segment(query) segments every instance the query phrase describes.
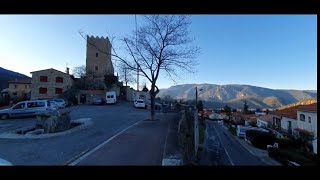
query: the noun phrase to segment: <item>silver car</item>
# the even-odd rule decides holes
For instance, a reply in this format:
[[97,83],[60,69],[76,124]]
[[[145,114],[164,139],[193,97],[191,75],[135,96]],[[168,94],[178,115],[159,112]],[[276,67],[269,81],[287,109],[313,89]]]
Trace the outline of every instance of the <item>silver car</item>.
[[47,100],[33,100],[31,101],[23,101],[16,104],[10,108],[0,110],[0,119],[5,119],[10,118],[17,117],[34,116],[47,111],[52,110],[57,108],[54,104]]

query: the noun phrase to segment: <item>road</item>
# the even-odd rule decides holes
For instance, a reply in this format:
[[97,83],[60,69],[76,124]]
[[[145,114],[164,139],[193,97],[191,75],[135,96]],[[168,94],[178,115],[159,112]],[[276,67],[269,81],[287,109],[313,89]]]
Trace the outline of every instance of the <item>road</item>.
[[[47,139],[0,139],[0,158],[7,160],[15,165],[63,165],[68,163],[81,154],[88,151],[129,126],[137,122],[145,119],[149,115],[149,111],[142,109],[137,109],[133,108],[132,103],[123,102],[115,105],[94,106],[90,105],[81,105],[70,107],[71,111],[71,119],[86,118],[92,118],[93,124],[87,129],[61,136],[52,137]],[[12,129],[16,127],[22,122],[25,124],[32,124],[35,119],[29,118],[24,122],[19,119],[12,119],[12,124],[16,124],[10,128]],[[0,123],[3,127],[2,132],[9,123],[6,119],[6,121],[0,121]]]
[[264,166],[267,165],[258,158],[252,154],[244,147],[237,141],[233,138],[238,138],[233,136],[223,127],[222,123],[214,121],[206,121],[207,129],[207,136],[205,144],[209,151],[211,163],[213,165],[217,165],[240,166]]

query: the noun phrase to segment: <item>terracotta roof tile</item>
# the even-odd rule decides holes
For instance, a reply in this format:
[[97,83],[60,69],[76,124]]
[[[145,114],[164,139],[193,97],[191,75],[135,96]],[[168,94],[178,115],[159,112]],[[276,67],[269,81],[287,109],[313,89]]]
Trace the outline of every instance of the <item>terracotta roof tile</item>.
[[10,81],[8,81],[8,83],[19,84],[31,84],[31,78],[29,79],[25,79],[14,81],[16,80]]
[[317,112],[317,103],[312,103],[314,104],[305,105],[301,106],[298,108],[296,109],[299,111],[315,112]]
[[281,116],[293,119],[295,119],[296,121],[297,117],[297,108],[301,106],[295,106],[293,107],[292,107],[280,110],[273,111],[272,114],[279,116]]
[[273,119],[273,115],[271,114],[267,114],[269,115],[261,116],[257,117],[257,119],[268,122],[271,122]]

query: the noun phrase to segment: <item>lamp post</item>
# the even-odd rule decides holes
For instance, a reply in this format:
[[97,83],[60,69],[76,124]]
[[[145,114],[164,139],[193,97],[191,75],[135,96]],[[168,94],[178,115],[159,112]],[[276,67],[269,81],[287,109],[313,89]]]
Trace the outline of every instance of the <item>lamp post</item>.
[[[198,88],[196,87],[195,86],[196,90],[196,100],[195,104],[197,112],[198,112],[198,103],[197,105],[198,99]],[[200,89],[199,92],[203,90],[204,89]]]

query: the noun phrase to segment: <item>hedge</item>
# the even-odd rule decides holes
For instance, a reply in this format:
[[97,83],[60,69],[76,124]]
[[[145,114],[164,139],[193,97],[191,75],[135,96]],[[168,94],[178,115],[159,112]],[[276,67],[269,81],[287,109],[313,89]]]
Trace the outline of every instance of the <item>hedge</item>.
[[260,131],[258,130],[250,130],[250,129],[246,131],[246,139],[248,139],[251,143],[253,145],[262,149],[267,149],[267,145],[272,145],[276,142],[276,138],[272,133]]

